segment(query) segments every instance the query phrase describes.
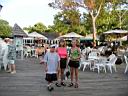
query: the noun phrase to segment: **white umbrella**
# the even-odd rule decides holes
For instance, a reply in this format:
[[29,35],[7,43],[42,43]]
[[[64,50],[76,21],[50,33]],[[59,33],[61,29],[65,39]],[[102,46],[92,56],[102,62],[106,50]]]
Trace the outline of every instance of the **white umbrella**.
[[103,33],[104,34],[108,37],[113,37],[114,40],[117,40],[118,38],[118,40],[123,37],[127,35],[128,35],[128,31],[126,30],[110,30]]
[[37,38],[46,39],[47,41],[48,38],[36,32],[31,32],[33,33],[29,33],[28,36],[29,37]]
[[121,38],[127,35],[128,35],[128,31],[126,30],[110,30],[103,33],[104,34],[108,36],[109,34],[109,37],[114,37],[114,40],[119,41],[120,41],[120,45],[122,45]]
[[126,30],[110,30],[103,33],[104,34],[128,34],[128,31]]
[[66,34],[59,37],[60,38],[80,38],[85,37],[74,32],[72,32],[67,34]]

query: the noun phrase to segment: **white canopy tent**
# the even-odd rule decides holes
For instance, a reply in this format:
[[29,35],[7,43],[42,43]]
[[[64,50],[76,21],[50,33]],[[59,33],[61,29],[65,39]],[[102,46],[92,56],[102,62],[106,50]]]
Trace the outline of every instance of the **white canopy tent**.
[[26,34],[29,36],[25,38],[23,38],[23,43],[24,45],[28,44],[33,45],[36,39],[37,40],[48,40],[48,38],[43,35],[36,32],[34,32]]
[[110,30],[103,33],[104,34],[128,34],[128,31],[126,30]]
[[85,37],[74,32],[72,32],[67,34],[66,34],[59,37],[58,36],[59,40],[61,38],[81,38]]
[[112,39],[116,41],[120,41],[122,37],[123,40],[123,37],[126,38],[126,37],[123,36],[126,36],[128,35],[128,31],[126,30],[110,30],[108,31],[107,31],[103,33],[105,36],[110,38],[111,36],[112,38]]
[[[122,42],[121,41],[123,41],[124,38],[127,38],[123,36],[127,36],[128,35],[128,31],[127,30],[118,30],[116,29],[116,30],[109,30],[109,31],[104,32],[103,34],[105,34],[107,37],[115,37],[113,38],[114,41],[120,41],[120,45],[122,46]],[[124,38],[123,38],[124,37]]]
[[48,38],[43,35],[40,34],[36,32],[31,32],[33,33],[29,33],[28,36],[28,37],[37,38],[43,39],[47,40]]
[[122,41],[127,41],[128,40],[128,36],[125,36],[120,39]]

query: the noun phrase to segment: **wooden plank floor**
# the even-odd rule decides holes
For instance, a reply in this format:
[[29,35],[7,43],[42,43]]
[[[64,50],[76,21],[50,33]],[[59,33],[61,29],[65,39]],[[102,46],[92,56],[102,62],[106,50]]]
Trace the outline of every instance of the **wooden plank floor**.
[[[92,72],[88,70],[84,71],[86,72],[79,71],[79,76],[80,86],[78,89],[66,87],[57,88],[56,86],[53,92],[48,92],[46,88],[46,81],[43,79],[45,78],[44,69],[43,65],[40,65],[38,60],[34,58],[28,58],[30,59],[21,60],[17,60],[16,63],[17,69],[17,73],[12,75],[3,71],[0,71],[0,96],[128,96],[128,74],[123,74],[124,68],[124,64],[120,65],[117,66],[117,68],[118,72],[110,74],[109,72],[105,74],[103,73],[97,74],[97,72]],[[65,82],[69,83],[69,79]]]

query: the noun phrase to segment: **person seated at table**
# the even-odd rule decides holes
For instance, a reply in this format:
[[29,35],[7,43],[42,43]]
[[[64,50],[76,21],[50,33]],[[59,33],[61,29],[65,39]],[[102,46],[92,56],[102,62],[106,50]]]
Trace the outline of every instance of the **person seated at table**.
[[24,48],[24,56],[26,57],[30,56],[31,58],[31,47],[29,45],[25,45]]
[[42,57],[45,53],[45,48],[43,47],[37,47],[35,51],[36,55],[41,59]]

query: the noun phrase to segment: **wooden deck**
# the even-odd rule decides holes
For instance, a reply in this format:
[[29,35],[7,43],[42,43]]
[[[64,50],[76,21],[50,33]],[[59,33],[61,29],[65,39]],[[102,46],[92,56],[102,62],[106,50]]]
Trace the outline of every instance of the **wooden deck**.
[[[0,71],[0,96],[128,96],[128,74],[123,74],[124,68],[124,64],[120,65],[117,66],[117,71],[119,72],[109,73],[109,72],[105,74],[106,73],[103,73],[97,74],[97,72],[93,72],[86,70],[84,71],[86,72],[79,71],[79,77],[80,85],[78,89],[74,88],[65,87],[61,87],[59,88],[55,87],[54,91],[52,92],[47,91],[46,86],[46,81],[44,80],[45,76],[43,69],[43,65],[40,65],[38,60],[34,58],[30,58],[28,59],[16,61],[17,69],[17,73],[12,75],[3,71]],[[69,79],[65,82],[69,83]]]

